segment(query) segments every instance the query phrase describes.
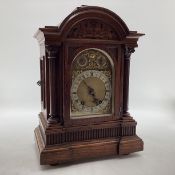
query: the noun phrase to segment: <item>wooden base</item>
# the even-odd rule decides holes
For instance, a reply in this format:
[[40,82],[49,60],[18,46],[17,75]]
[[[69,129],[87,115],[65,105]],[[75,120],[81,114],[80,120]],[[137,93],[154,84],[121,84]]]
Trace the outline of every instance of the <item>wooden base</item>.
[[124,155],[138,151],[142,151],[143,149],[143,141],[137,136],[127,136],[119,138],[100,139],[98,140],[84,141],[80,142],[68,143],[57,145],[45,146],[44,140],[43,140],[39,126],[34,130],[35,134],[36,142],[39,152],[40,163],[41,165],[45,165],[49,164],[51,165],[64,163],[69,162],[73,162],[87,159],[104,157],[108,156],[119,155]]

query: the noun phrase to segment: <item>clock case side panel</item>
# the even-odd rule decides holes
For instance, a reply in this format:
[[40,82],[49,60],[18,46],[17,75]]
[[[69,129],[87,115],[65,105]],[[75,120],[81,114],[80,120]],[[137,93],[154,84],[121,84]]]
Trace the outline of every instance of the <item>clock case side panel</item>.
[[45,42],[43,41],[41,42],[39,42],[40,54],[40,80],[36,83],[41,87],[40,91],[41,89],[41,110],[40,114],[43,115],[47,120],[48,118],[50,106],[49,93],[49,68],[48,64],[47,53],[45,47]]
[[[39,115],[39,125],[36,129],[40,134],[43,141],[42,141],[45,146],[46,147],[51,144],[54,140],[52,134],[53,133],[61,131],[60,128],[63,128],[63,75],[63,59],[61,59],[63,56],[61,51],[62,47],[59,45],[45,45],[44,50],[44,52],[41,60],[40,61],[40,68],[41,86],[41,90],[43,94],[41,97],[41,111]],[[54,61],[52,65],[53,66],[55,71],[53,75],[52,73],[51,68],[51,60],[52,62],[54,58]],[[55,121],[51,120],[50,119],[53,112],[54,112],[55,118],[56,116]],[[51,84],[51,80],[54,80],[55,84],[54,85],[54,92]],[[55,52],[54,56],[53,58],[50,52]],[[51,98],[51,91],[52,91],[54,98],[55,99]],[[42,81],[43,78],[43,83]],[[44,104],[45,101],[45,106]]]
[[[45,51],[44,55],[40,61],[40,68],[41,66],[40,72],[41,78],[43,81],[41,80],[41,88],[42,94],[41,98],[42,102],[42,111],[44,115],[47,120],[51,117],[51,110],[54,110],[54,114],[57,120],[61,123],[63,119],[63,60],[61,59],[62,57],[61,47],[56,45],[46,45],[45,47]],[[53,62],[53,66],[55,71],[53,74],[51,71],[51,62]],[[49,52],[56,52],[55,57],[55,58],[50,56],[51,53]],[[54,91],[53,91],[53,87],[51,84],[51,80],[52,78],[55,83],[54,84]],[[52,99],[51,97],[52,90],[53,92],[54,99]],[[51,103],[51,98],[52,100],[52,102]],[[53,61],[54,59],[54,63]]]

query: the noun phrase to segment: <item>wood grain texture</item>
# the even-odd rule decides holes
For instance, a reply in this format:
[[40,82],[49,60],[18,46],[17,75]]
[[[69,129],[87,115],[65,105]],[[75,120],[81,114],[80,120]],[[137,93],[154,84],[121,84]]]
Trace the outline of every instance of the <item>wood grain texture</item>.
[[54,164],[61,164],[63,163],[81,161],[94,158],[101,158],[109,156],[118,155],[123,155],[131,153],[137,151],[142,151],[143,149],[143,144],[142,140],[138,137],[137,136],[127,137],[123,137],[121,142],[119,138],[115,138],[98,140],[93,140],[81,142],[74,142],[66,144],[60,145],[53,145],[49,147],[44,147],[44,142],[39,128],[38,126],[35,130],[35,132],[36,142],[39,149],[40,155],[40,163],[41,165]]
[[[38,40],[40,48],[41,106],[41,111],[39,115],[39,125],[35,130],[35,136],[40,158],[40,164],[55,164],[83,160],[121,154],[128,154],[134,152],[143,150],[143,142],[136,134],[136,121],[130,115],[128,111],[129,87],[129,74],[131,54],[138,45],[137,43],[139,38],[142,34],[135,31],[130,31],[122,19],[115,13],[105,8],[93,6],[82,6],[77,8],[69,15],[65,19],[59,26],[47,26],[38,30],[34,37]],[[82,51],[91,48],[95,48],[103,51],[109,55],[114,65],[114,70],[113,95],[114,101],[113,103],[114,109],[110,116],[106,116],[74,119],[70,117],[70,104],[71,98],[70,91],[72,84],[72,63],[76,55]]]

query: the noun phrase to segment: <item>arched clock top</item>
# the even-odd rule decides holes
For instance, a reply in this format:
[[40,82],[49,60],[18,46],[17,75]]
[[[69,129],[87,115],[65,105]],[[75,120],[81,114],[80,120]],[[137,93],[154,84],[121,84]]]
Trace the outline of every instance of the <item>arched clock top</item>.
[[118,15],[111,11],[105,8],[93,6],[82,6],[77,8],[76,8],[71,14],[67,16],[59,26],[47,26],[44,28],[40,28],[36,34],[35,35],[35,36],[38,40],[39,44],[40,43],[44,41],[46,45],[47,44],[54,43],[58,45],[68,39],[90,39],[107,40],[118,41],[119,44],[123,44],[132,46],[133,47],[137,47],[137,44],[138,38],[144,34],[139,33],[135,31],[130,31],[125,23]]
[[64,29],[64,36],[67,38],[78,38],[97,39],[116,40],[121,40],[126,37],[129,33],[129,29],[128,28],[124,22],[119,16],[107,9],[99,7],[91,6],[82,6],[75,9],[61,24],[58,28],[61,33]]

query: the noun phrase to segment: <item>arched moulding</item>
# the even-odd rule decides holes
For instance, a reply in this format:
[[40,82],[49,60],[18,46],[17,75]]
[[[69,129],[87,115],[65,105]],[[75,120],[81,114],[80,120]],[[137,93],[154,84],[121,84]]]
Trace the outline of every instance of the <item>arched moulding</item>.
[[71,14],[66,17],[60,25],[56,26],[46,26],[43,28],[39,28],[39,29],[34,36],[38,40],[40,44],[43,43],[48,45],[52,43],[52,44],[56,44],[57,46],[61,46],[61,43],[68,39],[89,39],[108,40],[113,41],[118,44],[122,44],[129,47],[134,47],[132,48],[138,47],[137,42],[140,36],[145,35],[136,31],[130,31],[125,23],[118,15],[111,11],[105,8],[93,6],[80,6],[82,7],[77,7]]
[[129,33],[129,29],[120,17],[111,11],[107,9],[101,7],[89,6],[83,6],[79,7],[70,14],[61,24],[58,28],[61,34],[63,30],[64,31],[64,35],[63,33],[64,38],[76,38],[95,39],[116,40],[123,40]]

